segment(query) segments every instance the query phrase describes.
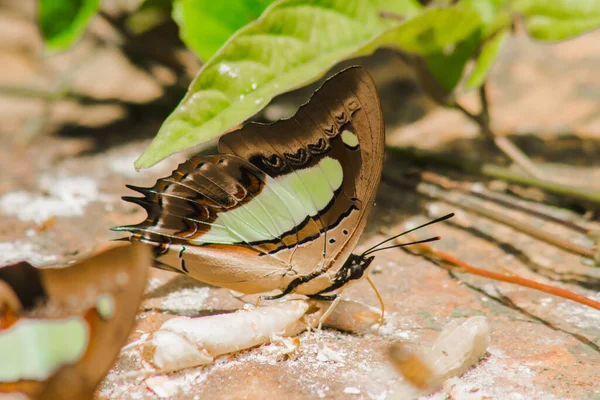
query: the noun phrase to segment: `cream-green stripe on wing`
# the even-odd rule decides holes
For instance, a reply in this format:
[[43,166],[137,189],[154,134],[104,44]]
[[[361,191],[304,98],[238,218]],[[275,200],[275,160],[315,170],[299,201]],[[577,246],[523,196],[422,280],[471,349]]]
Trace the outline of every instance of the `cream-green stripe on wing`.
[[[275,179],[271,178],[266,179],[267,184],[261,193],[252,200],[244,205],[220,214],[208,232],[192,242],[196,244],[207,243],[240,243],[240,238],[249,243],[263,241],[274,240],[284,233],[292,230],[310,216],[315,216],[333,200],[336,191],[341,187],[343,179],[343,170],[341,164],[335,159],[326,156],[316,165],[312,167],[298,170],[294,173],[281,176]],[[269,227],[269,232],[259,231],[240,221],[251,215],[260,218],[265,224],[272,219],[277,225]],[[216,226],[221,224],[224,228]]]

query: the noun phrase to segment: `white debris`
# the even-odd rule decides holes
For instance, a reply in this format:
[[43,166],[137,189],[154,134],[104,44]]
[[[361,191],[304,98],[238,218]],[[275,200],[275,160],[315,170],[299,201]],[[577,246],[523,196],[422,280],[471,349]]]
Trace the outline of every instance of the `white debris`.
[[53,217],[68,217],[82,215],[88,203],[99,199],[99,194],[96,182],[92,178],[84,176],[56,177],[45,175],[40,178],[40,185],[47,194],[32,193],[24,191],[9,192],[0,198],[0,211],[6,215],[15,215],[22,221],[33,221],[39,224]]
[[154,277],[152,277],[148,279],[146,288],[145,289],[144,294],[146,294],[159,287],[163,283],[161,279]]
[[344,362],[344,356],[345,354],[335,351],[321,342],[318,345],[317,360],[323,362],[335,362],[343,364]]
[[163,371],[170,371],[213,362],[214,357],[252,347],[269,342],[274,333],[282,332],[286,335],[295,335],[306,328],[306,324],[299,321],[308,308],[308,302],[299,300],[294,300],[269,306],[256,308],[252,310],[243,310],[235,313],[196,318],[180,317],[171,319],[161,326],[147,346],[150,362]]
[[[214,357],[268,343],[275,344],[264,349],[266,353],[288,355],[296,351],[300,343],[298,338],[290,338],[310,327],[316,327],[321,317],[329,307],[330,303],[301,300],[292,300],[261,307],[249,306],[235,313],[193,318],[185,317],[173,318],[162,325],[145,344],[144,357],[161,371],[171,371],[214,362]],[[341,301],[324,324],[337,329],[356,332],[362,332],[370,330],[380,317],[379,310],[359,303],[348,301]],[[171,295],[161,305],[177,312],[196,310],[209,296],[207,287],[192,289],[185,289]],[[316,358],[321,361],[343,363],[345,354],[339,353],[325,347],[320,347]]]
[[43,190],[53,197],[64,199],[68,201],[75,199],[83,199],[87,201],[97,200],[100,195],[98,191],[97,184],[95,180],[88,176],[60,176],[44,175],[39,178],[39,183]]
[[127,151],[116,154],[112,154],[109,158],[107,165],[109,170],[114,173],[128,178],[135,179],[139,179],[141,175],[134,167],[134,163],[139,156],[139,152],[135,149],[132,148]]
[[4,242],[0,242],[0,264],[4,265],[19,261],[27,261],[34,265],[39,266],[55,263],[58,258],[55,254],[44,254],[42,249],[32,243],[19,240],[13,240],[15,241]]
[[266,347],[265,350],[267,353],[274,354],[284,355],[286,356],[296,352],[300,345],[300,339],[297,337],[290,337],[282,336],[278,334],[273,334],[270,339],[271,345]]
[[355,394],[357,395],[361,393],[360,389],[359,389],[355,387],[346,387],[343,392],[345,394]]
[[203,342],[191,343],[183,337],[175,333],[164,330],[160,330],[155,332],[151,341],[148,346],[150,350],[152,358],[149,360],[161,370],[166,371],[176,370],[198,365],[210,364],[214,358],[203,347]]
[[424,395],[451,385],[444,382],[461,375],[478,362],[481,357],[485,354],[490,343],[489,327],[486,318],[481,315],[464,320],[454,320],[446,325],[431,348],[423,348],[419,351],[415,352],[409,350],[400,343],[395,346],[391,354],[393,363],[396,368],[405,378],[394,390],[391,399],[415,398],[416,394]]
[[196,287],[194,288],[185,288],[169,294],[165,300],[161,303],[161,307],[168,311],[182,315],[196,315],[210,295],[210,287]]
[[165,375],[161,375],[146,379],[145,382],[148,387],[160,398],[171,398],[177,394],[179,390],[178,386]]
[[150,336],[150,334],[146,333],[142,334],[139,339],[132,342],[126,345],[121,348],[121,353],[126,352],[146,342],[147,340]]
[[463,321],[457,320],[453,320],[445,326],[440,335],[429,352],[428,357],[440,377],[447,379],[451,377],[462,375],[484,355],[490,343],[489,327],[486,318],[482,316],[475,316]]

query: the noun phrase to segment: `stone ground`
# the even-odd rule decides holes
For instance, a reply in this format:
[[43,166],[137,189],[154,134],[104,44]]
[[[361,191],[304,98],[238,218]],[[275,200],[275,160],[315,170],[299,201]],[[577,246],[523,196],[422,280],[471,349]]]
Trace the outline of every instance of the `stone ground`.
[[[436,393],[429,398],[600,398],[600,311],[524,288],[465,275],[453,276],[424,258],[397,250],[380,253],[372,268],[372,277],[386,304],[386,321],[378,336],[361,336],[326,330],[319,335],[302,333],[300,350],[293,358],[282,360],[261,348],[219,358],[214,365],[190,369],[167,375],[168,386],[178,398],[291,398],[327,398],[386,399],[402,379],[386,364],[386,349],[394,339],[416,344],[430,343],[449,320],[485,314],[491,327],[491,345],[485,358],[456,382],[451,395]],[[177,156],[138,174],[131,164],[148,143],[168,111],[113,104],[92,105],[71,101],[0,95],[0,262],[25,258],[37,264],[66,263],[117,237],[108,228],[141,220],[144,213],[119,199],[128,193],[124,184],[151,185],[157,177],[168,174],[185,156]],[[536,44],[523,35],[510,40],[493,72],[490,91],[495,130],[509,135],[555,178],[600,191],[600,32],[556,45]],[[384,182],[380,188],[376,208],[358,248],[364,248],[410,224],[451,211],[458,213],[454,221],[429,228],[426,233],[443,236],[435,246],[479,267],[513,273],[570,290],[600,300],[600,270],[591,266],[589,261],[557,249],[504,226]],[[12,2],[0,12],[0,88],[16,86],[49,90],[67,87],[79,93],[133,103],[161,99],[162,87],[145,72],[135,68],[113,47],[86,39],[67,54],[39,58],[42,48],[31,20],[31,7]],[[425,98],[400,57],[390,52],[381,52],[366,61],[379,84],[388,121],[388,143],[446,152],[454,157],[501,163],[505,159],[477,136],[477,128],[456,111],[438,109]],[[242,303],[229,292],[162,271],[153,270],[130,342],[154,331],[165,321],[177,315],[200,316],[239,309]],[[158,398],[158,394],[148,387],[145,376],[133,376],[144,367],[135,348],[124,353],[97,392],[97,398]],[[587,237],[507,207],[484,205],[582,245],[592,245]],[[526,191],[528,199],[514,200],[594,228],[598,226],[575,213],[531,201],[537,193]],[[343,293],[351,299],[377,305],[376,298],[366,282],[358,282]],[[276,117],[294,109],[303,93],[284,96],[264,114]],[[388,157],[385,174],[400,177],[407,168]],[[482,181],[483,189],[523,194],[522,190]],[[474,93],[463,93],[459,100],[475,110],[477,103]],[[326,349],[337,354],[344,362],[318,357]],[[479,178],[440,171],[459,180],[475,181]],[[166,70],[157,72],[163,82],[175,79]],[[92,31],[101,33],[105,27],[97,22]],[[461,196],[447,191],[443,196]],[[461,201],[481,201],[470,197]]]

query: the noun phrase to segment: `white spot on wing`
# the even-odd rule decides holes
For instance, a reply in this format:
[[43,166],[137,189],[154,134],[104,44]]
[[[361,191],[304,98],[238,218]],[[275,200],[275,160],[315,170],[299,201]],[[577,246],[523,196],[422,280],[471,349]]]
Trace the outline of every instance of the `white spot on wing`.
[[351,148],[355,148],[360,145],[359,144],[358,137],[352,132],[348,130],[344,130],[341,134],[342,141],[349,147]]

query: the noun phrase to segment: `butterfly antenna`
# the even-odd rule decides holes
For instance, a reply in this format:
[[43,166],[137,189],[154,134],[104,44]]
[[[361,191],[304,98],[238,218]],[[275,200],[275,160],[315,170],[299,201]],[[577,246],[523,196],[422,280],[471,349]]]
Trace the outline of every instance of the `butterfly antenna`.
[[380,248],[377,248],[365,253],[363,253],[364,256],[375,253],[376,252],[389,249],[401,247],[418,244],[426,243],[440,240],[442,238],[439,236],[435,236],[437,237],[432,237],[427,239],[411,242],[388,246]]
[[[375,251],[376,248],[382,245],[399,237],[417,230],[436,223],[444,221],[453,217],[455,213],[451,213],[446,215],[428,222],[391,237],[379,243],[363,252],[361,256],[364,256]],[[396,247],[400,247],[405,245],[421,243],[434,241],[439,239],[439,237],[435,238],[431,238],[424,241],[409,243],[401,245],[397,245],[385,247],[385,249]],[[383,250],[384,248],[378,249]]]

